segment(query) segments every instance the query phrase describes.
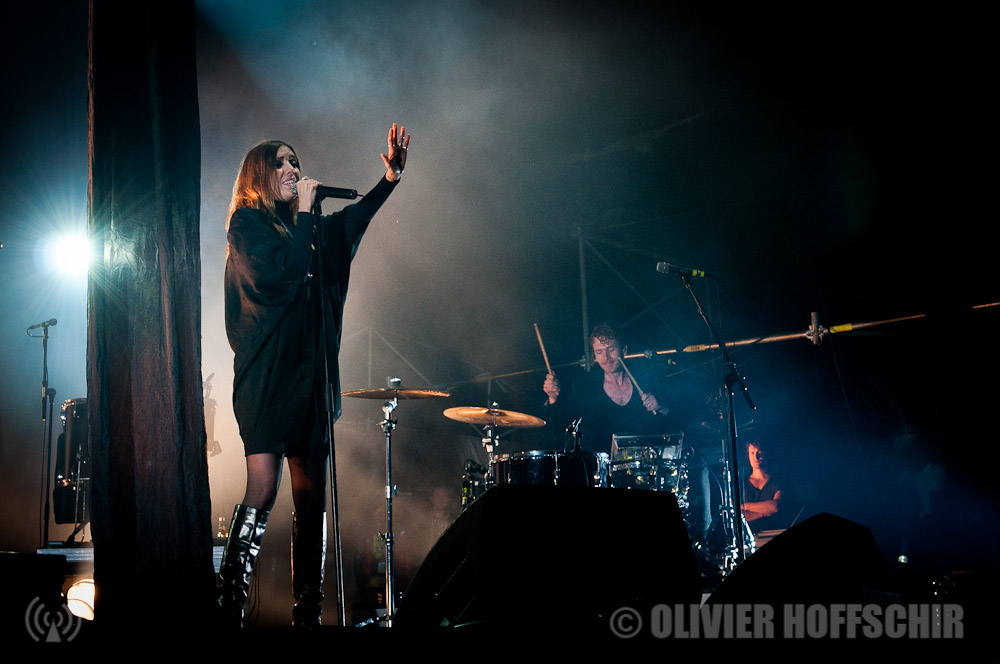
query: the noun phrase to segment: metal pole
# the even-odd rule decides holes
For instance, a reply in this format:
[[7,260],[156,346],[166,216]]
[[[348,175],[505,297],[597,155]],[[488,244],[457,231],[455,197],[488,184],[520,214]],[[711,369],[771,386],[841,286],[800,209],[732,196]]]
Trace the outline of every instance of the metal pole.
[[586,279],[585,244],[582,228],[577,227],[580,278],[581,290],[581,302],[583,349],[584,367],[587,372],[591,369],[590,350],[590,329],[588,317],[588,305]]

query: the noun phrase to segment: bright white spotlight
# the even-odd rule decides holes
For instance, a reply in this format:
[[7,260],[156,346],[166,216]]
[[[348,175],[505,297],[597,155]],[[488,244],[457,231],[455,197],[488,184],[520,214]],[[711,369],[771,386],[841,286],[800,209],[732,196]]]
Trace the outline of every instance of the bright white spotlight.
[[51,242],[49,254],[51,262],[51,267],[66,276],[71,277],[85,277],[89,268],[92,252],[90,241],[84,232],[59,236]]
[[67,590],[66,595],[67,605],[70,612],[74,615],[87,620],[94,620],[95,584],[93,579],[83,579],[75,583]]

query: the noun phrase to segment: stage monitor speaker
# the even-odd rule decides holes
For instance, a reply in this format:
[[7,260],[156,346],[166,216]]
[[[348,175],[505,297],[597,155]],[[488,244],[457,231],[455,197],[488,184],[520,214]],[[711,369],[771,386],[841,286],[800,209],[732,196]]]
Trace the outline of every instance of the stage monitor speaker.
[[0,605],[0,628],[5,636],[27,641],[38,640],[53,619],[65,621],[68,617],[63,614],[64,600],[61,593],[66,574],[66,556],[54,554],[34,554],[11,552],[0,552],[0,577],[3,581],[4,591]]
[[433,627],[510,626],[533,628],[601,626],[606,632],[608,617],[619,607],[647,608],[659,603],[696,603],[700,600],[701,580],[682,517],[673,493],[622,489],[525,485],[495,486],[470,505],[448,528],[427,555],[397,607],[394,627]]
[[789,604],[885,603],[893,599],[886,589],[888,585],[888,569],[870,530],[864,526],[827,513],[820,513],[779,534],[751,555],[725,578],[708,599],[709,603],[782,605]]

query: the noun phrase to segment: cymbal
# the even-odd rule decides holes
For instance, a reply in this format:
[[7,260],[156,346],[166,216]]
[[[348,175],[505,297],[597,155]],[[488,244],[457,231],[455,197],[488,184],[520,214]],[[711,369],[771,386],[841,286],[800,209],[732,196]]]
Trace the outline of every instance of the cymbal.
[[539,418],[526,414],[494,408],[472,407],[453,407],[443,411],[444,416],[457,421],[482,425],[495,425],[507,427],[516,427],[535,428],[545,426],[546,422]]
[[354,390],[342,392],[342,396],[349,397],[371,399],[419,399],[445,397],[449,397],[450,393],[443,391],[424,389],[401,389],[383,388],[380,389]]

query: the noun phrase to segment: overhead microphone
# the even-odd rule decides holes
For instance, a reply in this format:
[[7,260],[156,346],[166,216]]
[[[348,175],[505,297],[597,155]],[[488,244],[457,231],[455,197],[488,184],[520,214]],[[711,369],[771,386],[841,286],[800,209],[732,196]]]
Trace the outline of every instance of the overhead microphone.
[[45,328],[57,325],[57,321],[54,317],[53,319],[29,326],[26,331],[28,331],[41,328]]
[[656,271],[665,274],[677,274],[685,276],[704,277],[707,275],[704,271],[695,269],[681,267],[665,262],[658,262],[656,265]]

